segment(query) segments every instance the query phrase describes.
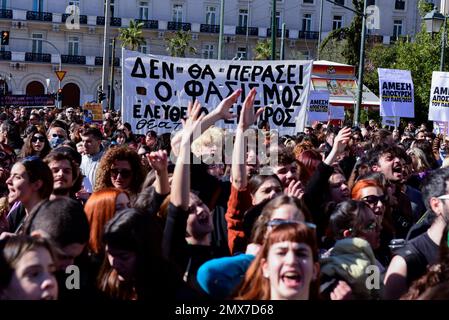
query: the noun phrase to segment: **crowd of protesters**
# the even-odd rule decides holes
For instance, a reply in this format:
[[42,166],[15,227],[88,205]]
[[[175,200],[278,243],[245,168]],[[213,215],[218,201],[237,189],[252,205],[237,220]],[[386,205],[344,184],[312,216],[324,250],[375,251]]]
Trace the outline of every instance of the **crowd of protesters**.
[[[424,124],[415,129],[413,121],[392,131],[380,128],[373,120],[355,128],[318,123],[294,135],[275,136],[262,119],[263,109],[254,110],[256,92],[253,88],[245,98],[235,129],[225,130],[216,125],[218,121],[236,118],[230,110],[242,92],[237,90],[206,115],[198,102],[191,103],[181,131],[160,135],[150,129],[145,136],[133,133],[129,123],[122,123],[119,112],[104,112],[102,124],[84,121],[81,108],[52,109],[2,108],[0,115],[0,299],[123,300],[204,300],[233,299],[242,300],[449,299],[449,261],[448,238],[449,206],[449,137],[435,134]],[[66,284],[70,266],[79,270],[78,284],[71,287]],[[250,144],[249,130],[262,131],[264,140]],[[232,132],[232,153],[222,147]],[[273,165],[269,160],[273,153],[277,158]]]

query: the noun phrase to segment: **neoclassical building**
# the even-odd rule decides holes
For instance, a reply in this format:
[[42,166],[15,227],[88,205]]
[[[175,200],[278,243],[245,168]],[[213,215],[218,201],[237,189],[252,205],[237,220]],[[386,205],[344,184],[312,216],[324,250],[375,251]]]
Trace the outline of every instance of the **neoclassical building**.
[[[97,90],[101,84],[104,29],[104,0],[0,0],[0,30],[10,31],[9,45],[0,47],[0,95],[13,94],[40,95],[57,91],[58,81],[54,72],[60,68],[68,73],[60,84],[63,91],[63,105],[79,105],[96,99]],[[141,52],[162,55],[167,54],[165,39],[170,32],[180,29],[192,31],[192,44],[197,50],[196,58],[217,59],[220,9],[220,0],[111,0],[111,19],[107,22],[109,29],[109,51],[112,52],[112,39],[118,36],[120,27],[127,27],[132,19],[144,22],[144,34],[147,44],[139,48]],[[224,59],[251,59],[256,42],[270,37],[272,0],[225,0],[224,15]],[[285,46],[285,59],[315,59],[319,35],[320,15],[320,0],[277,0],[276,8],[278,47],[280,46],[281,24],[286,24]],[[376,29],[369,31],[371,41],[388,44],[405,35],[413,36],[419,29],[421,23],[417,6],[418,0],[367,0],[369,5],[376,5],[379,13]],[[353,12],[323,0],[322,39],[332,30],[350,24]],[[121,92],[120,43],[117,43],[113,85],[115,109],[119,106]],[[72,5],[78,6],[80,15],[78,28],[67,27],[66,21],[72,19],[67,7]],[[337,0],[336,2],[352,7],[352,0]]]

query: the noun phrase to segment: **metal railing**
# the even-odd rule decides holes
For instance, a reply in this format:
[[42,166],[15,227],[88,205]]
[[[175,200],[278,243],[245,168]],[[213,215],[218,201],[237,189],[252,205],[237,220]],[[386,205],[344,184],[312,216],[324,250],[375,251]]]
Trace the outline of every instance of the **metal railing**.
[[315,31],[299,31],[299,33],[298,38],[301,39],[318,40],[319,36],[319,32]]
[[12,56],[11,51],[0,51],[0,60],[11,60]]
[[[80,24],[87,24],[88,18],[86,15],[81,15],[80,14],[79,19]],[[63,14],[62,17],[62,22],[65,23],[68,17],[72,15],[70,14]]]
[[13,11],[8,9],[0,9],[0,19],[12,19],[13,17]]
[[[276,36],[280,38],[281,36],[282,38],[282,29],[277,29]],[[268,28],[267,31],[267,37],[270,37],[271,35],[271,28]],[[289,31],[290,30],[286,29],[285,36],[287,39],[289,36]]]
[[135,22],[138,23],[143,23],[143,28],[148,29],[158,29],[159,27],[158,20],[148,20],[136,19]]
[[220,25],[202,24],[200,26],[200,32],[211,33],[219,33],[220,31]]
[[62,63],[71,64],[85,65],[86,63],[86,56],[74,55],[61,55],[61,61]]
[[[96,58],[95,56],[95,65],[100,66],[103,64],[103,57],[101,57],[97,56]],[[114,66],[118,67],[119,65],[120,67],[120,58],[115,58],[114,61]],[[109,58],[109,65],[111,64],[111,60],[113,59]]]
[[177,30],[190,31],[191,29],[191,24],[189,23],[180,22],[176,22],[170,21],[169,23],[168,21],[167,29],[170,30]]
[[28,11],[27,11],[26,15],[26,19],[29,20],[41,21],[52,22],[52,13],[48,12],[47,12]]
[[[116,26],[120,27],[121,25],[121,18],[116,17],[112,17],[110,20],[110,26]],[[103,16],[97,16],[96,24],[99,25],[104,25],[105,23],[105,17]]]
[[44,53],[40,53],[26,52],[25,55],[25,61],[32,62],[42,62],[51,63],[51,54]]

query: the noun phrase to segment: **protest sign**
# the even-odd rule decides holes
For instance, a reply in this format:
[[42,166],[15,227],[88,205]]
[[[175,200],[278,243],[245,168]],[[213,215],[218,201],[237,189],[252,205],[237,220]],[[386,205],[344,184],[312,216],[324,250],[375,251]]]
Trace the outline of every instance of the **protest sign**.
[[318,121],[328,121],[329,115],[329,91],[310,91],[309,95],[308,110],[308,118],[309,122]]
[[414,88],[410,70],[386,69],[378,68],[379,80],[379,89],[381,105],[380,106],[380,116],[397,117],[414,118]]
[[344,120],[345,118],[345,110],[343,106],[329,106],[329,116],[330,120]]
[[448,122],[435,121],[433,124],[434,124],[434,128],[433,132],[436,134],[441,134],[448,135],[449,125],[448,127]]
[[400,117],[389,117],[386,116],[382,117],[382,125],[385,126],[395,127],[395,128],[399,126],[400,121]]
[[429,120],[446,122],[449,121],[449,73],[445,72],[440,72],[434,71],[432,75],[432,80],[430,96],[429,116]]
[[85,103],[83,107],[83,115],[84,121],[89,123],[94,122],[102,122],[103,118],[102,105],[99,103]]
[[[261,118],[269,120],[271,129],[278,129],[281,134],[293,134],[302,128],[304,124],[312,63],[311,61],[235,61],[176,58],[165,56],[149,55],[123,49],[122,94],[122,121],[131,123],[132,132],[144,134],[149,130],[154,130],[159,134],[181,129],[181,121],[187,114],[187,106],[189,101],[198,99],[205,112],[210,112],[226,97],[239,88],[243,90],[241,96],[231,111],[239,114],[245,98],[252,88],[256,88],[257,94],[254,105],[255,109],[266,107]],[[216,125],[223,128],[235,128],[238,120],[234,119],[227,121],[220,121]]]

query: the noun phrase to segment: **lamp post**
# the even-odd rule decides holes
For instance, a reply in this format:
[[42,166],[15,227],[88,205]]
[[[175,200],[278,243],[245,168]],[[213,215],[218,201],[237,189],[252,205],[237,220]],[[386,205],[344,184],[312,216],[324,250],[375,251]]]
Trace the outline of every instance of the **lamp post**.
[[222,58],[223,45],[224,27],[224,16],[225,0],[221,0],[220,7],[220,22],[219,35],[218,54],[218,60],[221,60]]
[[366,16],[367,0],[364,0],[364,8],[362,20],[362,30],[361,39],[360,52],[359,69],[358,82],[357,101],[354,112],[354,121],[353,119],[354,126],[358,126],[359,111],[362,105],[363,85],[364,61],[365,59],[365,44],[366,22]]
[[437,11],[437,8],[435,8],[425,15],[423,19],[425,23],[426,29],[428,33],[431,33],[433,39],[433,34],[439,32],[442,24],[443,24],[443,32],[441,36],[441,42],[440,65],[440,71],[443,71],[445,62],[444,55],[446,40],[446,16]]

